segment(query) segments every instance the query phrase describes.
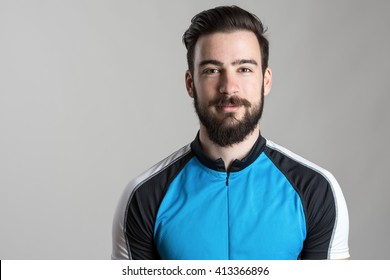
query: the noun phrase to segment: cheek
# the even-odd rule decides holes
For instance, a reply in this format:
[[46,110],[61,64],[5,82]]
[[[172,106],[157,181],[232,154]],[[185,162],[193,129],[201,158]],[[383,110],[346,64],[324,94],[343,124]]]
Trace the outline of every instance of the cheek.
[[197,94],[199,100],[209,100],[215,98],[218,93],[217,83],[214,81],[208,80],[208,81],[200,83],[198,83],[195,85]]
[[243,83],[243,91],[244,91],[247,98],[257,100],[260,95],[261,97],[261,89],[262,83],[259,81],[250,80]]
[[197,88],[201,89],[205,91],[209,91],[218,87],[219,81],[216,77],[206,77],[199,79],[196,83]]

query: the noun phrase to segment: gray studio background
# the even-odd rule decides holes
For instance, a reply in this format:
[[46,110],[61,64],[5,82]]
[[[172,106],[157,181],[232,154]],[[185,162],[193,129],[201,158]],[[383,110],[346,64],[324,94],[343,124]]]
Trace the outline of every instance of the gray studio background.
[[389,163],[390,39],[390,1],[216,1],[101,1],[42,1],[0,0],[0,259],[109,259],[111,251],[111,224],[117,201],[125,185],[139,173],[192,140],[197,132],[198,122],[184,85],[185,50],[180,40],[193,15],[202,10],[225,4],[237,4],[257,14],[269,28],[270,62],[274,76],[273,89],[265,101],[265,112],[261,123],[263,135],[330,170],[339,181],[347,201],[350,217],[350,251],[353,259],[390,259],[389,184]]

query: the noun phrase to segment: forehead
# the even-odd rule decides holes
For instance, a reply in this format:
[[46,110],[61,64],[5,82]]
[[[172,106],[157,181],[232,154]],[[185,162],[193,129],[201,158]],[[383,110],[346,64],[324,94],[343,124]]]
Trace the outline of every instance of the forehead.
[[195,67],[203,60],[210,60],[208,59],[218,60],[224,63],[228,63],[240,59],[253,59],[260,63],[261,55],[260,45],[256,36],[253,32],[245,30],[238,30],[231,32],[219,32],[201,36],[198,40],[195,46],[194,57]]

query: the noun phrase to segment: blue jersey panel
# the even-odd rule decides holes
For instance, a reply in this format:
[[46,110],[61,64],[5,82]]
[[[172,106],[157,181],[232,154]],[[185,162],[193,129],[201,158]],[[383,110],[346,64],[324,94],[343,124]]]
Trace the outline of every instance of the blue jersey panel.
[[157,216],[155,226],[155,242],[159,253],[162,259],[228,259],[228,214],[227,189],[225,183],[226,177],[226,173],[213,171],[201,165],[197,159],[193,158],[187,164],[171,184],[160,206]]
[[236,173],[231,173],[229,183],[229,205],[230,259],[297,259],[302,249],[303,242],[306,236],[306,225],[303,207],[299,196],[295,190],[279,169],[275,166],[271,160],[263,153],[252,165],[241,171]]

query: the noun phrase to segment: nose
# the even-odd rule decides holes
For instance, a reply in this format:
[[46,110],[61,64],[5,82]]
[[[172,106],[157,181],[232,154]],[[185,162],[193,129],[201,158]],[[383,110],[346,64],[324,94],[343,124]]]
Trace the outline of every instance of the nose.
[[222,94],[232,95],[238,93],[239,89],[237,78],[234,74],[228,71],[224,71],[221,76],[219,87],[219,92]]

